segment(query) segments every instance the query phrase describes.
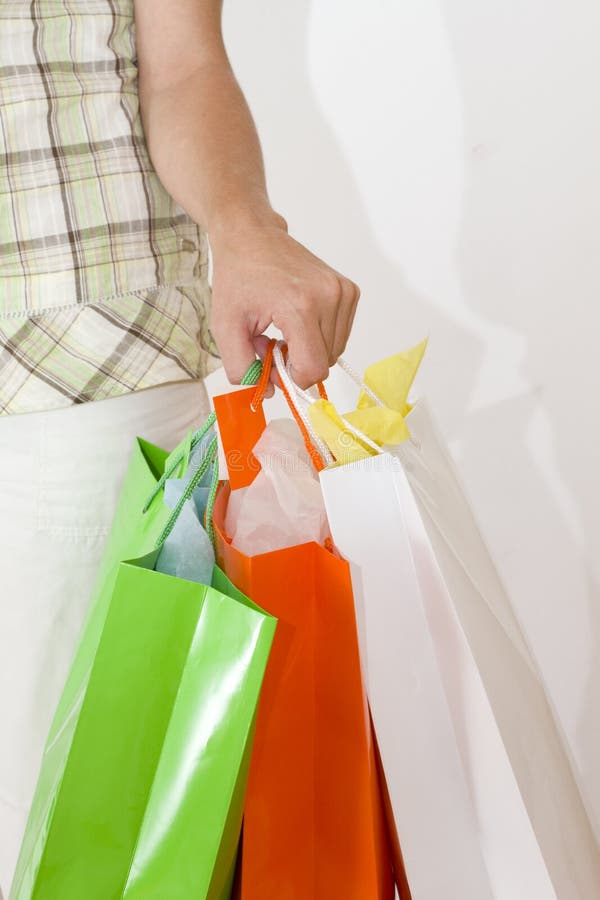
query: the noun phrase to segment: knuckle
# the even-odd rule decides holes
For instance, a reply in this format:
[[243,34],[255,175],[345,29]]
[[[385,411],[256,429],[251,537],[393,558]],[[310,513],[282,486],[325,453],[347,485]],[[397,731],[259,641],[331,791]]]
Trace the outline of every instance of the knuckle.
[[295,307],[298,313],[303,316],[310,316],[314,313],[316,304],[313,296],[304,289],[298,289],[295,295],[294,302]]
[[345,301],[354,304],[357,302],[360,296],[360,289],[358,285],[353,281],[349,279],[344,279],[344,297]]
[[325,272],[322,277],[321,293],[324,297],[332,302],[336,302],[340,300],[342,292],[342,287],[340,279],[334,272]]

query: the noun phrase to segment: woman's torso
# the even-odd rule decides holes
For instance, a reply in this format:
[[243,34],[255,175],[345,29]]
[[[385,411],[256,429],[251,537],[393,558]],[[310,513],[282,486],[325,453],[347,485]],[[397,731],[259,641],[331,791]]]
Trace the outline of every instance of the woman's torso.
[[2,277],[0,314],[12,314],[98,300],[128,290],[188,280],[200,275],[199,268],[206,260],[205,234],[163,188],[154,170],[145,144],[138,99],[133,0],[1,0],[0,7],[0,254]]
[[[81,315],[92,305],[115,303],[120,296],[134,292],[150,304],[159,287],[172,292],[174,285],[188,285],[187,303],[193,302],[193,286],[204,285],[197,312],[202,319],[207,297],[208,244],[206,234],[169,195],[156,174],[146,147],[139,106],[133,0],[0,0],[0,343],[5,349],[18,324],[62,311],[82,325]],[[157,378],[172,377],[164,366]],[[209,341],[204,321],[202,341]],[[0,352],[0,380],[5,376]],[[141,382],[138,374],[126,386]],[[5,411],[0,390],[0,413]],[[107,353],[98,347],[98,359]]]

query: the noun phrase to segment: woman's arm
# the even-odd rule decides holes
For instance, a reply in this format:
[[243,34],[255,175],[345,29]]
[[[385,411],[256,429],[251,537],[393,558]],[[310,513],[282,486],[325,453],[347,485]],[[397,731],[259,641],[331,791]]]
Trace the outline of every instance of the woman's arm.
[[135,0],[135,9],[141,115],[150,155],[160,179],[174,199],[208,232],[213,258],[213,308],[211,326],[229,380],[238,384],[255,355],[255,340],[272,322],[286,338],[295,380],[304,388],[322,379],[345,347],[360,294],[358,286],[322,261],[288,234],[285,219],[272,209],[267,192],[262,152],[250,110],[229,63],[221,34],[221,0]]

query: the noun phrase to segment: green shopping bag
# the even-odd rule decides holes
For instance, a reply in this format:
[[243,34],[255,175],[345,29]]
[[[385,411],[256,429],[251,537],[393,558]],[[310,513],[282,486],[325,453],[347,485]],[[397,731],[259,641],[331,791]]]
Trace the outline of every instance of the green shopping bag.
[[144,504],[164,469],[168,453],[138,438],[133,451],[80,643],[52,724],[10,894],[10,900],[108,900],[229,898],[235,865],[256,707],[277,621],[239,592],[216,567],[210,587],[154,571],[158,541],[171,514],[158,493],[145,513]]

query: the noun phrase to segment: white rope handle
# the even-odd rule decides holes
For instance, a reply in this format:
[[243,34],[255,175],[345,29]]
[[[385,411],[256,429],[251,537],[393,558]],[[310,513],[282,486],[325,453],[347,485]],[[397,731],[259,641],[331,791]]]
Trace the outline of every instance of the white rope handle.
[[378,405],[383,407],[386,405],[364,382],[353,368],[343,357],[339,357],[337,363],[344,372]]
[[[379,406],[385,407],[385,403],[378,397],[372,389],[368,387],[351,365],[343,358],[343,357],[339,357],[337,363],[344,372]],[[316,399],[314,387],[308,390],[304,390],[294,383],[291,377],[290,364],[289,360],[286,369],[288,376],[292,381],[296,394],[304,400],[308,405]]]
[[[338,357],[337,364],[377,405],[385,408],[386,404],[382,401],[372,389],[368,387],[351,365],[342,357]],[[384,452],[380,446],[373,441],[365,434],[354,426],[344,417],[337,413],[348,430],[373,449],[380,455]]]
[[[329,449],[320,437],[314,428],[307,413],[307,409],[316,399],[312,394],[298,386],[292,379],[289,368],[289,360],[287,367],[284,361],[281,346],[283,342],[279,342],[274,346],[273,361],[277,371],[285,386],[295,408],[302,420],[313,442],[317,447],[327,465],[333,464],[334,458]],[[380,455],[383,451],[380,446],[338,413],[341,420],[348,431]],[[354,380],[375,399],[378,405],[384,405],[380,399],[363,384],[359,377],[344,360],[341,367],[350,374],[349,369],[353,373],[349,376]]]
[[352,425],[345,417],[338,413],[339,417],[347,429],[357,437],[360,441],[365,443],[379,454],[383,453],[382,448],[359,429]]

